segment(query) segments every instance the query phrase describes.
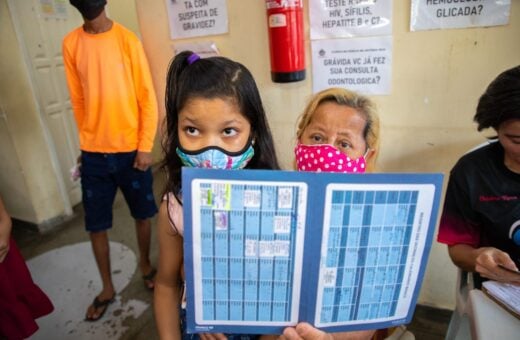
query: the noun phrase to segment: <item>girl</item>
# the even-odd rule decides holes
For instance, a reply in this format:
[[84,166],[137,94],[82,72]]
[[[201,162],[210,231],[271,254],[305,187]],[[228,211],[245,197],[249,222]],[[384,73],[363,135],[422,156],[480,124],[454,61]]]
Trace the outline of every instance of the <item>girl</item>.
[[[160,208],[158,221],[159,247],[159,265],[154,296],[156,322],[161,339],[180,339],[183,326],[183,311],[179,308],[181,304],[181,287],[183,279],[183,238],[181,166],[190,166],[233,169],[249,168],[254,169],[279,169],[273,141],[257,87],[251,74],[243,65],[223,57],[214,57],[201,59],[194,53],[187,51],[176,56],[169,66],[166,89],[166,122],[167,134],[163,145],[165,154],[163,165],[167,172],[166,194]],[[208,334],[192,335],[182,334],[185,339],[201,337],[201,339],[226,338],[224,334]],[[241,335],[240,339],[249,339]]]
[[[360,173],[374,170],[379,144],[379,119],[373,103],[368,98],[347,90],[339,88],[331,88],[317,93],[311,100],[299,119],[297,130],[297,144],[295,148],[295,167],[301,171],[317,171],[351,173]],[[370,339],[376,331],[371,330],[365,331],[347,332],[326,334],[307,323],[301,323],[294,327],[289,327],[285,329],[282,337],[286,339]],[[335,157],[313,157],[317,155],[327,155],[331,153]]]

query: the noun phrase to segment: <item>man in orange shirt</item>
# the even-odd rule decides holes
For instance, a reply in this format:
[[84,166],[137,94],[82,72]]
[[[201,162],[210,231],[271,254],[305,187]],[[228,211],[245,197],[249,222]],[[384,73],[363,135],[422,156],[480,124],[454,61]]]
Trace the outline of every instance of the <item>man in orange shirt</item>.
[[157,127],[158,116],[156,99],[146,58],[141,43],[133,33],[107,17],[105,13],[106,0],[69,0],[83,16],[84,24],[68,34],[63,41],[63,56],[70,97],[79,134],[81,154],[81,180],[86,228],[89,233],[95,257],[104,287],[87,310],[86,320],[97,321],[113,301],[116,293],[112,281],[107,230],[112,227],[112,207],[117,188],[121,189],[135,222],[140,255],[139,266],[147,287],[152,290],[155,271],[150,262],[149,255],[151,232],[151,219],[157,211],[152,189],[152,176],[150,166],[152,162],[151,152]]

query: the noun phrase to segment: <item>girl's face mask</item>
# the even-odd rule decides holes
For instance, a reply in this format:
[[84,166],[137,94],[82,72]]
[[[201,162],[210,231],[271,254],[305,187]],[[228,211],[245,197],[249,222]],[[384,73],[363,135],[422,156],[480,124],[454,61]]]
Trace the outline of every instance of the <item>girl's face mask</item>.
[[179,146],[175,151],[185,166],[202,168],[225,169],[241,169],[245,167],[254,155],[253,141],[249,141],[242,151],[234,152],[229,152],[221,148],[212,146],[195,151],[186,151]]
[[294,150],[296,158],[296,164],[299,171],[329,172],[350,173],[365,173],[366,161],[364,155],[354,160],[330,144],[324,144],[306,145],[299,143]]

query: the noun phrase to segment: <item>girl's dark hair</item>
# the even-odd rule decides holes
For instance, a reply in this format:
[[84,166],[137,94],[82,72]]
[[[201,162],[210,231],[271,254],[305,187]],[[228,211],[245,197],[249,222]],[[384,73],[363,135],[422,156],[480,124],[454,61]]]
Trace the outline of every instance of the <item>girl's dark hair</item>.
[[480,97],[474,120],[478,125],[478,131],[491,127],[497,130],[501,123],[510,119],[520,119],[520,66],[516,66],[503,72],[499,75],[491,82],[482,96]]
[[254,140],[254,155],[246,167],[252,169],[280,169],[275,152],[274,143],[258,89],[252,75],[246,67],[239,63],[224,57],[216,57],[202,58],[197,60],[191,51],[184,51],[175,56],[170,63],[167,74],[165,100],[166,114],[166,133],[162,145],[165,155],[161,167],[166,170],[168,176],[167,180],[166,191],[178,194],[181,188],[181,171],[182,163],[176,153],[178,145],[178,115],[188,100],[196,98],[214,99],[216,98],[233,100],[238,106],[239,110],[249,122]]

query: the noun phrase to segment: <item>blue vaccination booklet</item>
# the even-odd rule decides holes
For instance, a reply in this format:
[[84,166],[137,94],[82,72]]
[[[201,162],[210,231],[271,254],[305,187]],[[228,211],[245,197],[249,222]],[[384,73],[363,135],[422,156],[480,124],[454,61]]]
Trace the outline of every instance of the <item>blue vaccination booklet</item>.
[[443,174],[348,174],[258,170],[221,170],[182,168],[184,216],[184,262],[186,275],[187,327],[189,333],[209,332],[263,334],[279,334],[286,327],[305,321],[328,332],[374,329],[409,323],[412,318],[428,258],[438,213],[443,179]]

